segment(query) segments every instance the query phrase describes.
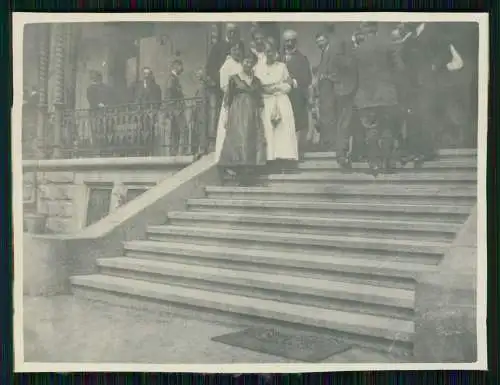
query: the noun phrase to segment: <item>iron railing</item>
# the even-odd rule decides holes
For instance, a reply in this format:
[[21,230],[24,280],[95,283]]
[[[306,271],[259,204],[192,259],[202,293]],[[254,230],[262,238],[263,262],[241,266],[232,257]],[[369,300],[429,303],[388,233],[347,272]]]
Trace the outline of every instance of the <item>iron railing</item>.
[[[48,147],[59,147],[60,157],[65,158],[113,157],[195,155],[204,154],[207,148],[207,103],[205,98],[196,97],[179,100],[167,100],[160,103],[136,104],[130,104],[96,109],[62,110],[60,120],[56,119],[57,112],[49,114],[49,131],[61,130],[60,143],[54,143],[53,139],[47,143]],[[47,153],[54,152],[49,148]],[[61,127],[57,128],[58,120]]]

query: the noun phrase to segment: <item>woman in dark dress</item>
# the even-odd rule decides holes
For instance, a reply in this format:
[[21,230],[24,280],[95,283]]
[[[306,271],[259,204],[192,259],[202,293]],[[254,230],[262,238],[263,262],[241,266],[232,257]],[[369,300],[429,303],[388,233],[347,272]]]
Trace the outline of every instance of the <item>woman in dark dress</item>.
[[243,71],[231,77],[228,86],[228,90],[225,96],[224,102],[228,111],[228,118],[225,137],[219,162],[220,166],[225,168],[238,178],[240,185],[252,185],[256,180],[259,167],[266,165],[266,149],[263,124],[261,119],[263,105],[261,89],[261,84],[258,78],[254,76],[253,69],[257,60],[256,56],[249,50],[244,55],[242,63]]

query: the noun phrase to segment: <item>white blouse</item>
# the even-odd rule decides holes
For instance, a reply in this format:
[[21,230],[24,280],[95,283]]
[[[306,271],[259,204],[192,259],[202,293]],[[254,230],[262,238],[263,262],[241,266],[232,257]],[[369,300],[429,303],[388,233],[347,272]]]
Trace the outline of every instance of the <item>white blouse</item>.
[[289,83],[290,77],[286,64],[281,62],[276,62],[268,66],[267,63],[256,67],[255,74],[259,79],[264,87],[269,86],[273,87],[276,93],[287,93],[292,89]]
[[242,65],[229,56],[228,56],[225,62],[220,70],[220,86],[223,92],[226,92],[228,87],[230,77],[237,74],[242,73],[243,69]]

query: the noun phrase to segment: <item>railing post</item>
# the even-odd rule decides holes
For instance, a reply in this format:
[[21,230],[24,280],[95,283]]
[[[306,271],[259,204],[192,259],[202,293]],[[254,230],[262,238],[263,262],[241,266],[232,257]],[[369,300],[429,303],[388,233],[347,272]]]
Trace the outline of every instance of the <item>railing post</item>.
[[220,91],[217,87],[213,87],[207,91],[207,104],[206,108],[207,112],[206,114],[207,126],[207,152],[211,152],[215,150],[215,145],[217,133],[217,128],[220,109],[222,98]]
[[54,102],[55,112],[55,127],[53,149],[53,158],[62,158],[61,145],[61,140],[63,128],[63,112],[64,108],[65,84],[65,38],[66,38],[65,34],[67,30],[66,25],[57,23],[54,27],[54,30],[56,42],[55,47],[55,98]]
[[205,88],[202,97],[201,105],[200,118],[202,122],[196,126],[200,127],[199,140],[199,150],[200,155],[208,153],[208,147],[209,145],[208,140],[208,136],[210,128],[210,107],[208,94]]

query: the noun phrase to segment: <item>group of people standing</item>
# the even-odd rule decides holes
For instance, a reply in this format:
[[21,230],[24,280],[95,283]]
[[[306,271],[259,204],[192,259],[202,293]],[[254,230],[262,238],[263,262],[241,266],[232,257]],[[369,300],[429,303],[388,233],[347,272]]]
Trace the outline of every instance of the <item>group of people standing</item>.
[[214,98],[220,98],[220,108],[217,127],[215,153],[220,165],[237,174],[242,184],[255,183],[259,172],[258,165],[281,169],[297,162],[299,157],[300,132],[308,130],[308,91],[312,78],[309,62],[306,57],[296,50],[296,34],[293,30],[285,32],[285,54],[288,60],[284,61],[275,40],[267,37],[260,29],[254,29],[252,35],[252,44],[246,47],[240,39],[237,25],[228,24],[226,39],[215,44],[207,62],[207,75],[212,82]]
[[344,169],[350,169],[353,159],[360,158],[366,160],[374,174],[393,171],[396,160],[403,164],[413,161],[416,167],[435,156],[434,136],[437,109],[436,88],[431,86],[444,71],[453,72],[462,69],[463,62],[455,47],[449,43],[442,43],[425,23],[402,24],[392,31],[392,41],[378,34],[377,23],[362,23],[349,41],[336,37],[334,29],[316,34],[316,43],[321,52],[319,64],[312,71],[308,58],[297,49],[297,32],[288,29],[283,35],[283,50],[269,37],[256,27],[253,31],[251,43],[246,47],[241,40],[239,28],[234,23],[226,26],[227,37],[213,46],[207,62],[206,71],[212,106],[217,106],[218,114],[215,152],[220,165],[243,177],[241,183],[255,183],[256,166],[273,165],[280,169],[298,161],[303,153],[305,143],[311,131],[309,115],[313,105],[317,105],[318,121],[314,128],[320,133],[321,145],[326,151],[335,151],[338,163]]

